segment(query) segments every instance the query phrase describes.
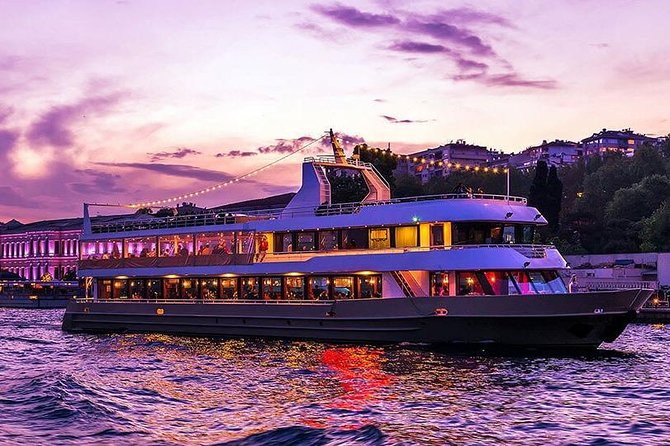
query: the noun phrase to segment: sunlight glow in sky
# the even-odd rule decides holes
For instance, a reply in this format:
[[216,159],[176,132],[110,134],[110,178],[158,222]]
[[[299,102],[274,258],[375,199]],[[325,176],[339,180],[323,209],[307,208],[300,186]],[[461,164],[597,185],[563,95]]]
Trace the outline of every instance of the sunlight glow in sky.
[[[82,201],[127,202],[149,201],[204,188],[267,163],[332,127],[356,140],[384,146],[390,142],[394,151],[405,153],[459,139],[511,152],[554,138],[579,140],[603,128],[631,128],[651,136],[670,133],[667,105],[670,101],[670,42],[667,26],[670,5],[667,1],[577,0],[552,1],[506,0],[485,2],[380,0],[368,2],[240,1],[0,1],[0,221],[80,216]],[[197,204],[208,206],[295,190],[299,181],[298,156],[243,183],[203,197]]]

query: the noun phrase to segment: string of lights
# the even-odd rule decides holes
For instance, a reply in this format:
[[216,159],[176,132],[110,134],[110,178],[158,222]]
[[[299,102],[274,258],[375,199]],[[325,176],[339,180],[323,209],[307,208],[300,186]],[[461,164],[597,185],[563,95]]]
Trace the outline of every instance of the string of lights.
[[186,199],[193,198],[212,192],[220,190],[225,187],[234,184],[251,177],[265,170],[291,156],[311,146],[324,139],[327,135],[322,136],[275,160],[261,167],[255,169],[242,175],[237,176],[226,181],[200,190],[171,197],[157,200],[133,203],[122,205],[123,207],[136,208],[145,208],[169,205]]
[[509,167],[498,168],[500,167],[483,167],[476,165],[472,165],[457,163],[446,162],[442,161],[428,160],[424,158],[414,157],[407,155],[395,153],[387,149],[386,150],[377,148],[368,147],[360,144],[357,149],[362,149],[372,153],[379,153],[418,164],[422,164],[431,166],[446,167],[450,169],[477,172],[494,173],[492,174],[505,173],[509,173]]

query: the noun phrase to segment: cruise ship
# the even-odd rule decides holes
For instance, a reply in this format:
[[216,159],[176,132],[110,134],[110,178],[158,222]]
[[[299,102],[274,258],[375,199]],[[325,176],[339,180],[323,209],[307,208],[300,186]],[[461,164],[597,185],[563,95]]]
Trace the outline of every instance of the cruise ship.
[[[536,228],[547,223],[544,217],[519,196],[460,193],[392,199],[389,186],[373,165],[346,156],[336,138],[332,139],[334,155],[306,158],[302,165],[302,186],[286,207],[271,210],[214,212],[195,215],[165,217],[141,216],[93,225],[84,204],[84,231],[80,241],[79,275],[87,282],[87,297],[71,300],[64,315],[63,330],[75,332],[155,332],[203,336],[287,338],[342,342],[421,343],[460,346],[488,346],[592,349],[617,338],[651,294],[651,290],[633,290],[569,293],[559,273],[568,266],[556,247],[533,243]],[[344,176],[359,180],[368,190],[363,198],[353,203],[333,199],[332,180]]]

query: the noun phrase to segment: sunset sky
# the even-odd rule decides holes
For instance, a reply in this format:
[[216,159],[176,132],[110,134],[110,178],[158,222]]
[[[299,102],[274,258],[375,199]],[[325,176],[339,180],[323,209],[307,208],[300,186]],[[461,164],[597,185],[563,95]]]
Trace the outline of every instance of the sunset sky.
[[[316,2],[288,1],[0,1],[0,222],[15,218],[23,222],[81,215],[81,202],[131,202],[155,200],[207,187],[272,161],[332,127],[353,141],[362,140],[378,145],[390,143],[395,151],[405,153],[459,139],[510,152],[554,138],[579,140],[603,128],[631,128],[644,134],[657,135],[670,133],[670,42],[668,1],[579,0],[545,1],[504,0],[485,2],[434,1]],[[199,199],[198,204],[209,206],[295,190],[299,182],[299,154],[260,175]]]

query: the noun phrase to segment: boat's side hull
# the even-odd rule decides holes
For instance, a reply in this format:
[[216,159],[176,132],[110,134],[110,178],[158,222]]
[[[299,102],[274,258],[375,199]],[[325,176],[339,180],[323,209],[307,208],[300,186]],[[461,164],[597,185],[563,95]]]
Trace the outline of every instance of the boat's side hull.
[[613,341],[623,330],[649,295],[646,291],[630,291],[587,293],[571,295],[398,298],[302,303],[227,302],[197,303],[70,302],[64,315],[63,329],[70,331],[111,332],[150,332],[231,337],[254,336],[356,342],[414,342],[438,344],[486,344],[512,346],[596,347],[603,342]]

